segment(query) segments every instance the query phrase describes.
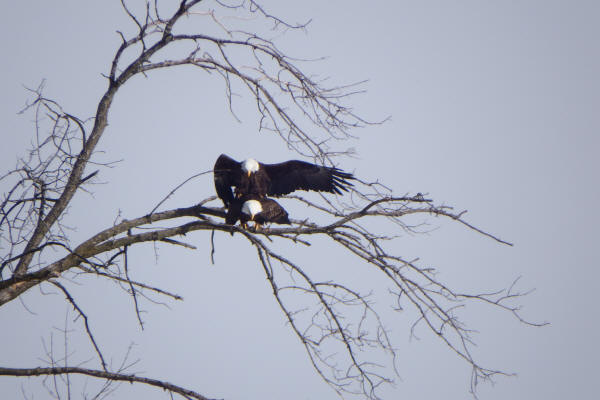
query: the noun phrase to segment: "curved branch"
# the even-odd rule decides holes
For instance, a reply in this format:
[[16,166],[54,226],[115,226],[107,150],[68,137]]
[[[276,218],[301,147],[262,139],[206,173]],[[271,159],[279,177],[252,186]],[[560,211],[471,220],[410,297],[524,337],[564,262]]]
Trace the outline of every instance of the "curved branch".
[[210,399],[198,393],[170,383],[165,381],[149,378],[137,376],[133,374],[125,374],[75,367],[59,367],[45,368],[41,367],[31,368],[10,368],[0,367],[0,376],[16,376],[25,377],[70,374],[79,374],[114,381],[119,381],[133,383],[141,383],[147,385],[156,387],[182,396],[188,398],[199,400],[210,400]]

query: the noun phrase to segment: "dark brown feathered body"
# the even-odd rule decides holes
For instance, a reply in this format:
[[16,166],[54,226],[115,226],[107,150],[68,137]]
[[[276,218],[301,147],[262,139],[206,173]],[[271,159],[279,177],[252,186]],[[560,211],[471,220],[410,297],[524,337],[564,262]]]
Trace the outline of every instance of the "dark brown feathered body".
[[[240,162],[234,160],[223,153],[217,160],[214,167],[214,178],[217,195],[221,198],[227,208],[229,207],[235,197],[251,196],[265,197],[272,196],[276,197],[291,193],[296,190],[317,191],[340,194],[353,184],[348,181],[354,179],[352,174],[346,173],[337,168],[321,166],[298,160],[293,160],[277,164],[264,164],[251,159]],[[236,195],[232,191],[231,187],[235,187]]]
[[277,202],[275,200],[267,198],[261,198],[259,201],[262,210],[257,214],[253,215],[247,215],[243,206],[240,221],[247,223],[248,220],[252,220],[256,223],[260,225],[268,223],[287,224],[291,224],[289,220],[287,211]]
[[[275,200],[267,198],[260,198],[255,195],[251,195],[238,198],[234,198],[231,202],[226,217],[226,224],[234,225],[239,219],[243,226],[249,221],[253,221],[257,224],[262,225],[267,223],[290,224],[287,211]],[[251,202],[257,202],[252,205]]]

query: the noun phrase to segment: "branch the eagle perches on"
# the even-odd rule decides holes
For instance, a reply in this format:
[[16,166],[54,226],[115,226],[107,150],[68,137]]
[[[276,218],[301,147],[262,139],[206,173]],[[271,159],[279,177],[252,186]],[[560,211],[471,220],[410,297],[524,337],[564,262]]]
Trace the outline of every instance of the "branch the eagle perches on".
[[[392,358],[392,369],[394,365],[395,352],[382,321],[366,296],[355,289],[339,283],[314,281],[305,268],[277,252],[271,243],[275,237],[310,247],[311,236],[323,236],[362,259],[385,275],[393,286],[398,305],[403,297],[419,311],[419,322],[423,322],[453,350],[473,366],[474,376],[486,378],[502,372],[481,367],[470,355],[470,331],[463,326],[453,311],[457,306],[469,301],[480,301],[508,310],[520,319],[518,306],[511,306],[508,302],[521,295],[510,290],[484,294],[456,293],[435,278],[435,270],[421,267],[388,251],[384,243],[394,238],[374,234],[360,225],[364,219],[379,218],[388,219],[408,230],[412,229],[402,222],[401,218],[408,215],[425,214],[446,217],[459,222],[501,243],[511,244],[471,226],[462,219],[463,213],[452,213],[450,207],[438,207],[422,195],[397,197],[378,196],[375,200],[367,201],[365,196],[353,189],[354,195],[361,198],[365,204],[342,212],[322,206],[298,196],[289,196],[328,216],[332,221],[322,226],[305,220],[292,220],[295,226],[288,228],[271,228],[266,231],[247,230],[220,222],[226,215],[223,209],[204,205],[216,197],[209,197],[198,205],[164,211],[155,211],[142,217],[122,221],[100,232],[73,249],[67,249],[68,255],[41,269],[0,282],[0,305],[15,298],[29,288],[58,277],[72,269],[95,274],[129,284],[134,300],[138,291],[146,290],[176,298],[180,297],[132,280],[118,269],[111,268],[117,257],[125,252],[128,246],[146,242],[161,242],[195,248],[174,238],[196,231],[212,231],[235,232],[242,235],[254,247],[277,301],[293,330],[305,348],[313,365],[322,378],[340,392],[361,392],[373,398],[377,386],[392,380],[367,360],[362,360],[364,347],[378,347]],[[321,307],[311,318],[309,326],[301,326],[304,322],[293,305],[286,302],[285,294],[290,291],[296,291],[316,298]],[[332,341],[341,344],[351,367],[339,368],[324,345]],[[164,228],[151,228],[155,223],[175,220],[184,217],[194,217],[200,219]],[[360,316],[358,323],[341,322],[350,319],[351,312],[346,309],[357,309]],[[364,331],[365,325],[375,322],[374,337]],[[104,366],[102,354],[89,331],[87,332]],[[294,284],[279,281],[291,273],[295,276]],[[144,228],[140,233],[134,232],[138,228]]]
[[[325,196],[315,202],[299,196],[286,196],[292,201],[301,202],[319,217],[307,220],[292,219],[293,226],[258,232],[222,223],[225,213],[222,208],[209,206],[212,196],[193,206],[160,211],[158,206],[145,216],[119,221],[74,246],[63,218],[76,193],[89,190],[103,169],[113,164],[97,160],[96,148],[108,124],[108,116],[115,95],[132,77],[151,74],[154,70],[185,66],[222,79],[228,107],[235,117],[234,98],[244,89],[256,106],[258,130],[276,133],[289,149],[322,165],[335,166],[335,157],[352,153],[335,147],[351,137],[350,129],[371,125],[345,104],[348,97],[357,92],[356,85],[327,87],[299,67],[304,61],[287,56],[270,38],[275,30],[305,29],[306,24],[292,25],[270,14],[254,0],[231,3],[217,0],[204,10],[199,7],[207,1],[188,0],[162,5],[158,0],[146,1],[143,11],[136,13],[122,0],[123,10],[133,24],[135,33],[117,33],[121,39],[106,73],[107,87],[92,119],[81,119],[63,110],[59,103],[42,95],[43,85],[30,91],[35,98],[22,111],[34,113],[35,129],[32,148],[14,169],[0,177],[0,182],[6,189],[0,204],[0,236],[3,252],[0,258],[0,307],[34,287],[53,287],[80,317],[98,362],[97,370],[68,365],[34,368],[12,368],[0,365],[0,375],[15,376],[82,374],[112,381],[128,381],[157,386],[187,398],[204,399],[199,393],[164,382],[112,370],[95,339],[85,311],[69,291],[68,283],[85,274],[107,279],[125,289],[134,304],[139,324],[143,327],[137,299],[157,295],[181,301],[178,294],[131,277],[128,255],[131,246],[157,242],[189,249],[196,247],[178,238],[195,231],[210,231],[211,244],[216,231],[233,232],[251,244],[289,326],[305,349],[316,372],[340,394],[357,394],[367,398],[378,398],[378,387],[393,380],[397,355],[385,323],[367,293],[334,280],[316,280],[310,270],[283,253],[281,242],[302,248],[322,237],[386,278],[392,305],[399,310],[410,305],[417,315],[415,326],[423,324],[474,369],[472,383],[504,372],[485,368],[471,355],[471,331],[459,320],[459,308],[470,303],[481,303],[507,311],[526,324],[514,302],[525,294],[514,290],[515,285],[492,293],[459,293],[438,279],[433,268],[419,266],[415,260],[405,260],[394,252],[392,245],[399,232],[419,231],[404,221],[412,215],[446,217],[503,244],[510,244],[464,221],[463,215],[420,195],[395,197],[383,184],[364,182],[336,202]],[[272,27],[263,35],[236,25],[259,19]],[[372,220],[389,223],[388,235],[371,228]],[[195,30],[209,23],[223,35],[208,35]],[[223,13],[238,13],[235,18],[225,19]],[[157,222],[173,224],[167,227],[157,226]],[[214,261],[214,244],[209,258]]]

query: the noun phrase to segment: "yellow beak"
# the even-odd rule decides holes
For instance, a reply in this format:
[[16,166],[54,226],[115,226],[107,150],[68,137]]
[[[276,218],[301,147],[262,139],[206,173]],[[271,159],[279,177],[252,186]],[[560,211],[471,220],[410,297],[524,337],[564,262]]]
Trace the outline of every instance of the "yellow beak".
[[251,174],[251,171],[248,171],[247,174],[248,179],[249,178]]

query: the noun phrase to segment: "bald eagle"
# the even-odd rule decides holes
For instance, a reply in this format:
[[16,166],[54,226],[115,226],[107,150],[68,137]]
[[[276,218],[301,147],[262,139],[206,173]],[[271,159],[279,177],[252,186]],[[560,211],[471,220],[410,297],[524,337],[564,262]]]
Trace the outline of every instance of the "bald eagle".
[[234,225],[239,219],[243,228],[246,228],[248,221],[253,221],[257,230],[262,225],[267,223],[290,224],[288,214],[282,206],[274,200],[267,198],[260,198],[255,195],[250,195],[240,198],[235,198],[231,201],[230,206],[226,215],[226,224]]
[[254,195],[260,198],[268,196],[281,196],[297,190],[314,191],[319,191],[340,194],[344,191],[348,191],[348,187],[353,186],[348,180],[355,179],[352,174],[344,172],[337,168],[321,166],[298,160],[292,160],[276,164],[263,164],[251,158],[241,162],[237,161],[222,153],[216,161],[213,172],[216,191],[218,196],[228,209],[234,198],[231,187],[236,187],[236,197],[242,197],[248,195]]

